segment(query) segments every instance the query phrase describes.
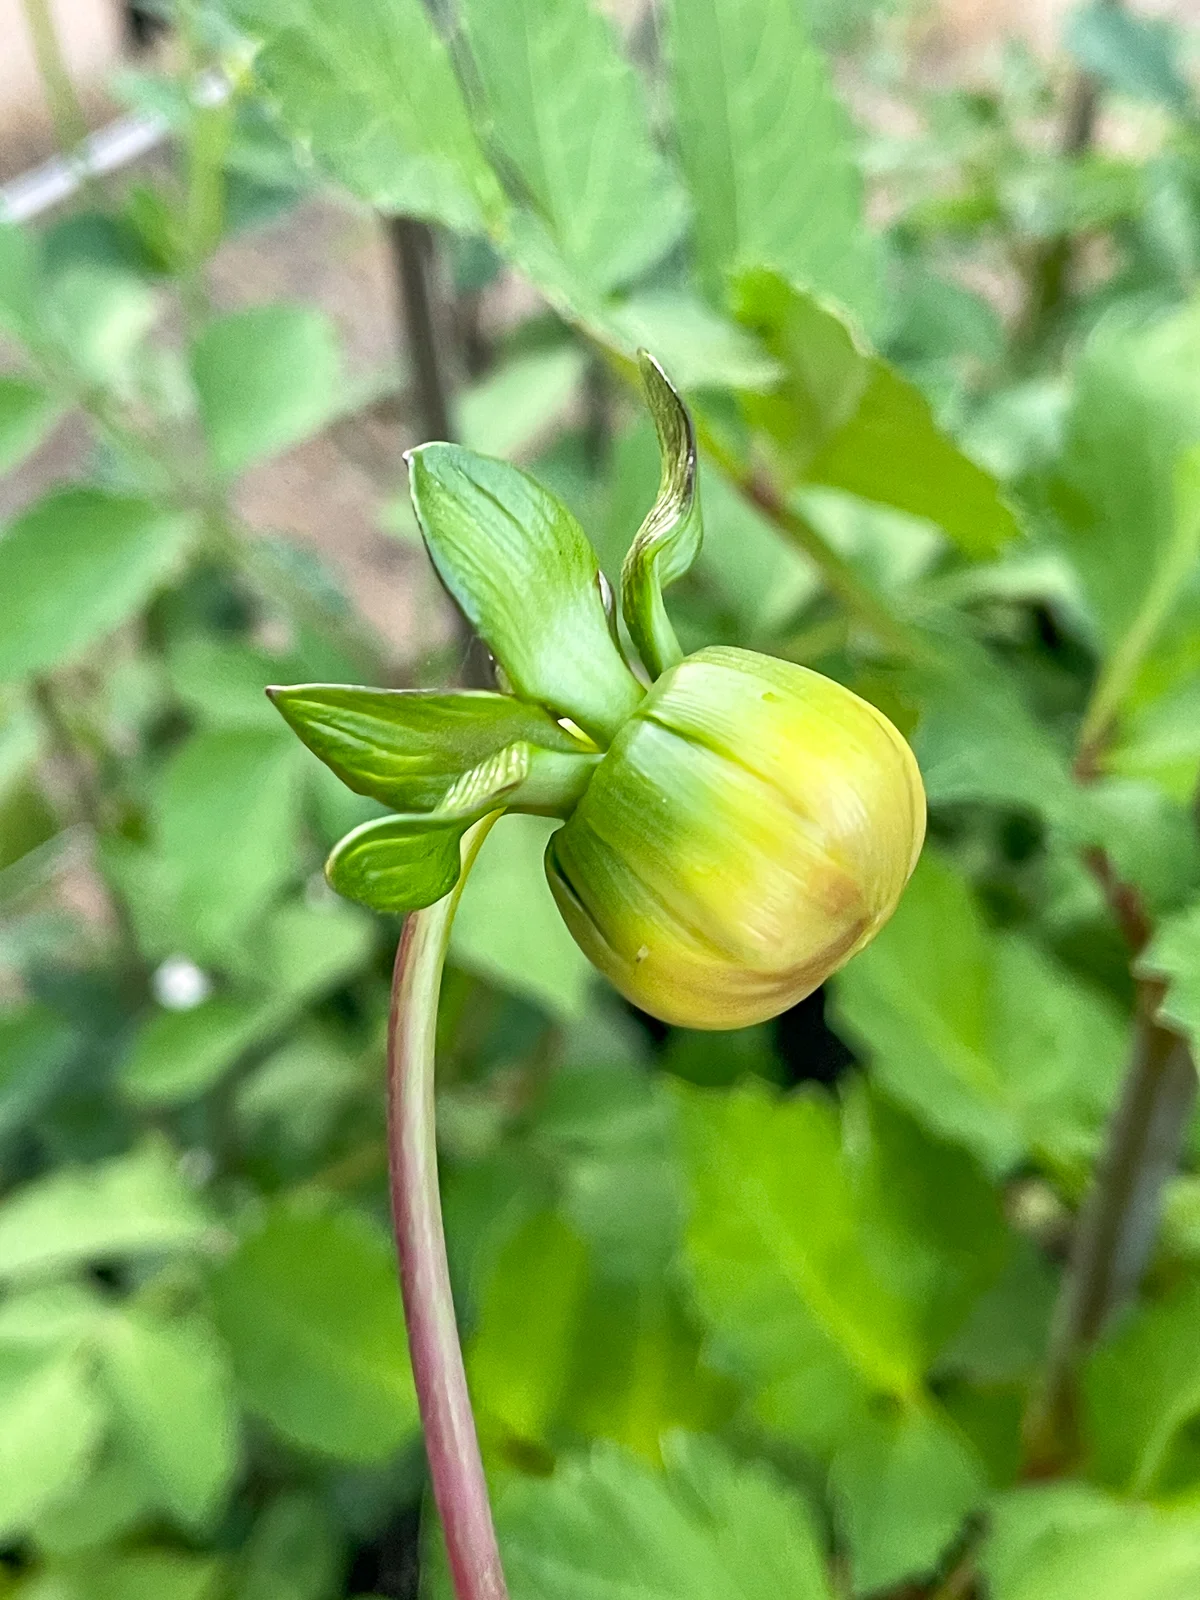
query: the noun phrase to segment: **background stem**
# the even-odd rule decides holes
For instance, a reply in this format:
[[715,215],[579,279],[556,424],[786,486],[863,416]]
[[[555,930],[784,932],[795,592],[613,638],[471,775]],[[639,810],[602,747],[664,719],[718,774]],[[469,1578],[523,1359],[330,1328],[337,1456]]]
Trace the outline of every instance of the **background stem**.
[[465,879],[479,847],[499,812],[477,823],[463,839],[463,871],[454,890],[440,901],[406,919],[395,962],[389,1023],[388,1118],[392,1208],[411,1357],[433,1490],[443,1528],[456,1600],[508,1600],[498,1550],[457,1329],[447,1259],[438,1184],[435,1127],[435,1040],[439,990],[451,925]]
[[88,126],[80,101],[67,68],[49,0],[23,0],[23,7],[37,65],[58,142],[64,154],[75,152],[88,135]]
[[442,342],[434,309],[434,298],[430,283],[433,248],[432,233],[426,224],[408,217],[394,217],[387,221],[395,264],[403,329],[412,372],[417,424],[423,441],[454,441],[455,435],[451,422],[442,355]]

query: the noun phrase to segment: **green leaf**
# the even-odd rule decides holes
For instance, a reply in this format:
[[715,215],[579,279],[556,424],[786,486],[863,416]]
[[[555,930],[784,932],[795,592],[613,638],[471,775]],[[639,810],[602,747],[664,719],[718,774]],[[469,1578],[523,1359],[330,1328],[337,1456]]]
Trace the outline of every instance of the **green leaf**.
[[757,390],[775,384],[781,375],[778,365],[747,330],[713,310],[707,303],[686,290],[647,289],[633,294],[605,311],[603,324],[630,355],[644,347],[673,375],[680,389],[733,387],[742,390]]
[[81,1475],[98,1444],[106,1421],[104,1404],[97,1394],[87,1358],[81,1350],[69,1350],[49,1356],[13,1350],[0,1350],[0,1509],[0,1535],[10,1541]]
[[83,486],[55,491],[17,518],[0,537],[0,682],[50,670],[73,660],[134,615],[177,567],[195,526],[191,518],[143,500]]
[[760,1390],[759,1415],[783,1414],[792,1400],[833,1378],[824,1395],[811,1395],[813,1429],[821,1433],[864,1386],[906,1400],[918,1393],[923,1365],[921,1343],[910,1307],[886,1280],[865,1248],[852,1178],[844,1157],[838,1116],[832,1104],[814,1093],[782,1098],[749,1081],[728,1093],[677,1087],[685,1165],[690,1177],[692,1208],[687,1234],[687,1253],[696,1290],[706,1316]]
[[1144,1499],[1157,1491],[1170,1464],[1172,1448],[1183,1427],[1200,1413],[1200,1354],[1195,1333],[1200,1317],[1200,1282],[1191,1278],[1176,1285],[1160,1303],[1134,1309],[1089,1358],[1084,1379],[1090,1475],[1116,1490]]
[[1027,1150],[1079,1177],[1090,1160],[1125,1058],[1125,1027],[1102,997],[1083,989],[1045,956],[1013,935],[998,939],[985,929],[963,879],[927,849],[891,922],[837,979],[836,1002],[840,1029],[869,1050],[875,1079],[935,1133],[968,1146],[993,1173],[1009,1170]]
[[231,947],[263,911],[294,870],[298,791],[298,751],[283,729],[201,729],[174,752],[158,777],[153,793],[153,840],[165,879],[159,898],[168,901],[176,934],[176,947],[200,960],[225,964]]
[[831,1492],[848,1540],[854,1593],[869,1594],[932,1575],[946,1550],[958,1536],[966,1518],[982,1506],[988,1489],[979,1458],[948,1420],[933,1411],[904,1410],[891,1417],[872,1418],[854,1432],[838,1452],[831,1469]]
[[203,1250],[212,1234],[212,1221],[184,1182],[173,1154],[165,1144],[150,1140],[132,1153],[88,1168],[62,1168],[13,1191],[0,1206],[0,1278],[7,1280],[65,1270],[110,1259]]
[[54,1091],[78,1047],[78,1037],[62,1019],[45,1007],[32,1004],[16,1011],[0,1014],[0,1138],[9,1135],[21,1128]]
[[258,460],[291,447],[322,428],[345,403],[347,392],[336,333],[329,319],[311,307],[278,303],[228,313],[209,321],[191,347],[191,369],[212,466],[220,477],[232,478]]
[[297,1444],[347,1461],[374,1461],[390,1454],[417,1431],[418,1418],[392,1249],[387,1234],[357,1210],[276,1205],[267,1209],[262,1223],[216,1273],[212,1284],[217,1323],[227,1340],[245,1404]]
[[499,1509],[499,1534],[505,1566],[514,1593],[526,1600],[645,1600],[832,1600],[812,1513],[803,1500],[768,1469],[739,1463],[716,1442],[677,1436],[669,1442],[667,1473],[658,1474],[616,1449],[596,1448],[589,1457],[564,1462],[551,1479],[517,1481],[505,1494]]
[[507,360],[460,394],[457,407],[461,438],[469,448],[484,454],[505,458],[517,455],[559,430],[574,401],[586,369],[586,356],[578,343],[574,342],[549,349],[531,351]]
[[1150,944],[1139,959],[1139,971],[1167,979],[1167,990],[1159,1008],[1159,1015],[1166,1022],[1184,1030],[1200,1049],[1200,903],[1196,903],[1177,915],[1163,921],[1159,926]]
[[224,1592],[222,1564],[216,1558],[148,1548],[125,1554],[103,1551],[77,1562],[51,1568],[30,1592],[29,1600],[217,1600]]
[[112,1543],[154,1514],[155,1509],[142,1466],[126,1444],[117,1445],[111,1438],[92,1461],[84,1477],[77,1477],[64,1494],[59,1495],[33,1522],[33,1536],[40,1551],[57,1560],[70,1558]]
[[319,684],[270,689],[271,700],[298,736],[352,791],[375,798],[399,813],[433,812],[446,805],[456,811],[460,782],[474,770],[518,745],[527,748],[527,769],[518,782],[544,772],[548,784],[567,763],[546,758],[553,754],[585,761],[584,747],[540,707],[487,691],[430,692],[400,691]]
[[60,264],[48,272],[38,301],[43,326],[58,345],[60,354],[86,384],[126,393],[137,390],[140,374],[139,367],[147,336],[160,316],[160,297],[147,279],[120,260],[95,258],[78,250],[79,241],[73,241]]
[[34,233],[0,219],[0,327],[18,337],[27,337],[36,330],[38,319],[38,299],[40,283],[39,245]]
[[861,214],[862,195],[848,119],[835,96],[826,65],[809,36],[794,0],[673,0],[667,11],[677,138],[696,213],[695,230],[700,266],[711,296],[721,302],[726,274],[749,267],[767,267],[819,294],[828,294],[869,321],[878,299],[874,254]]
[[610,22],[582,0],[466,0],[463,17],[483,92],[482,114],[490,131],[539,209],[566,263],[597,290],[616,289],[652,266],[676,240],[684,223],[684,200],[650,137],[642,91],[633,70],[618,51]]
[[447,50],[420,0],[363,0],[352,7],[330,6],[319,0],[236,0],[232,10],[248,30],[266,39],[254,65],[290,130],[308,145],[320,164],[357,194],[383,212],[414,216],[475,232],[504,212],[503,193],[476,140]]
[[[488,1425],[524,1442],[548,1442],[552,1426],[558,1421],[570,1381],[575,1339],[589,1276],[588,1253],[583,1242],[554,1212],[540,1212],[523,1224],[500,1253],[480,1299],[477,1322],[467,1358],[472,1393]],[[529,1307],[537,1305],[536,1319],[529,1316]]]
[[697,450],[692,422],[678,394],[654,359],[643,351],[638,358],[642,381],[658,437],[662,474],[656,499],[630,547],[622,569],[621,588],[622,611],[634,643],[654,679],[684,657],[665,609],[661,592],[689,571],[701,548],[702,524],[697,484]]
[[533,1000],[554,1017],[580,1019],[586,1009],[593,976],[592,968],[571,937],[559,916],[544,875],[543,856],[551,826],[540,818],[507,815],[489,837],[468,878],[451,935],[452,960],[498,986]]
[[13,376],[0,376],[0,471],[10,470],[37,448],[61,416],[63,408],[43,387],[26,379]]
[[1176,475],[1180,454],[1200,442],[1200,304],[1163,316],[1112,315],[1098,326],[1076,365],[1075,390],[1056,505],[1064,540],[1081,580],[1106,652],[1116,651],[1142,613],[1152,589],[1162,587],[1160,614],[1169,600],[1166,589],[1185,575],[1180,542],[1195,538],[1195,521],[1189,507],[1178,521]]
[[163,1507],[191,1528],[208,1526],[227,1495],[238,1465],[238,1419],[227,1358],[210,1325],[199,1317],[165,1319],[135,1304],[105,1320],[101,1348],[103,1370],[119,1424],[126,1431]]
[[246,1547],[244,1571],[237,1592],[237,1600],[326,1600],[341,1589],[339,1581],[342,1563],[341,1538],[323,1498],[301,1490],[279,1494],[258,1517]]
[[1163,1509],[1119,1502],[1081,1484],[1065,1483],[1016,1491],[1001,1498],[993,1509],[990,1535],[984,1552],[983,1567],[993,1600],[1118,1600],[1189,1600],[1200,1583],[1200,1520],[1194,1508]]
[[159,1010],[141,1025],[118,1071],[121,1088],[133,1101],[145,1105],[165,1105],[193,1099],[211,1089],[238,1061],[284,1028],[302,1006],[341,983],[367,960],[372,946],[372,931],[367,920],[347,908],[294,906],[282,908],[259,931],[259,968],[246,974],[267,987],[267,991],[214,996],[185,1012]]
[[643,693],[612,640],[600,594],[597,560],[581,528],[567,508],[521,470],[452,445],[431,444],[409,453],[413,501],[430,555],[446,587],[500,662],[517,694],[573,719],[590,734],[607,739],[634,709]]
[[1186,114],[1192,104],[1192,90],[1178,62],[1181,35],[1168,19],[1130,14],[1120,7],[1094,2],[1070,13],[1064,42],[1071,55],[1090,74],[1111,89],[1135,99],[1161,103],[1177,114]]
[[992,557],[1019,531],[995,479],[967,457],[937,425],[922,392],[875,354],[834,310],[774,272],[757,270],[742,274],[733,285],[737,319],[754,331],[782,369],[783,379],[770,393],[744,395],[742,404],[748,418],[771,437],[778,466],[792,483],[807,482],[833,487],[935,522],[969,557]]

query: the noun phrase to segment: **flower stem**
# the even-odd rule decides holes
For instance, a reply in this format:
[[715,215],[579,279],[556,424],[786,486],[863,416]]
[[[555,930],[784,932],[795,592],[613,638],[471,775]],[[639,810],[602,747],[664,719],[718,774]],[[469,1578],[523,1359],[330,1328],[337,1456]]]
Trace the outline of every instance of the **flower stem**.
[[462,873],[454,890],[437,903],[406,918],[394,968],[388,1040],[388,1106],[391,1201],[414,1380],[421,1413],[433,1492],[443,1527],[456,1600],[508,1600],[499,1555],[457,1329],[447,1259],[438,1184],[435,1127],[435,1037],[440,983],[452,922],[465,879],[481,844],[499,812],[479,821],[463,838]]

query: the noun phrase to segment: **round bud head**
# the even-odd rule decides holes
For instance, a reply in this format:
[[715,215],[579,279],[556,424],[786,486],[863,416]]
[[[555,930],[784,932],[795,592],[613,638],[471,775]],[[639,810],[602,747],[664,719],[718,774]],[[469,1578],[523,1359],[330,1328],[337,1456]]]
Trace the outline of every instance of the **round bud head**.
[[545,869],[559,909],[580,948],[630,1001],[668,1023],[712,1030],[738,1027],[769,1019],[808,995],[870,940],[891,914],[919,856],[925,829],[925,796],[916,762],[906,742],[883,714],[837,682],[797,665],[734,648],[708,648],[665,670],[618,731],[569,820],[548,841]]

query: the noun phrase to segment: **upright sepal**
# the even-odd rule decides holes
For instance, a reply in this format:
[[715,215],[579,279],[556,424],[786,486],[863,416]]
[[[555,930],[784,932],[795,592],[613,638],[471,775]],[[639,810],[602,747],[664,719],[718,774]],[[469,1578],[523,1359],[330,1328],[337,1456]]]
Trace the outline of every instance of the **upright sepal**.
[[307,746],[352,790],[375,799],[401,813],[428,813],[448,809],[458,811],[467,788],[499,760],[508,759],[510,772],[519,772],[509,800],[525,809],[561,813],[576,800],[599,756],[559,725],[543,708],[487,691],[430,692],[319,684],[268,689],[272,702]]
[[621,577],[622,610],[632,638],[647,669],[655,678],[684,657],[665,608],[662,591],[688,571],[701,547],[702,525],[697,485],[697,455],[693,426],[684,404],[655,360],[644,351],[639,353],[640,371],[659,441],[662,469],[659,492],[627,555]]
[[453,445],[434,442],[409,453],[412,498],[430,556],[448,590],[494,654],[517,695],[566,716],[606,745],[640,700],[642,690],[611,638],[599,589],[597,558],[576,519],[555,497],[518,468]]

